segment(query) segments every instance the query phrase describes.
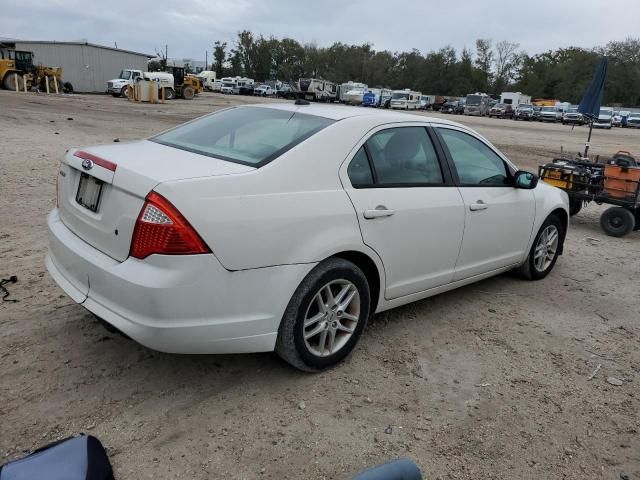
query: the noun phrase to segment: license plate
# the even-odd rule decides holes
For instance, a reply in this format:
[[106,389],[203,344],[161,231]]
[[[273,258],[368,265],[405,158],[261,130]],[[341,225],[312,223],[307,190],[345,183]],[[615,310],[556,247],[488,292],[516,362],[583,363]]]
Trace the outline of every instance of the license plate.
[[104,182],[83,172],[81,175],[76,198],[76,202],[89,210],[93,212],[97,212]]

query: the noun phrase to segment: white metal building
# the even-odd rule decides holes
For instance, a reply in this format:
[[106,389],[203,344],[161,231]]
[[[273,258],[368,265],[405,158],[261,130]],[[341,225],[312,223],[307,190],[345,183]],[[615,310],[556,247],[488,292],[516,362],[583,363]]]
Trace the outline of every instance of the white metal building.
[[86,42],[64,41],[50,41],[12,40],[2,39],[0,47],[34,52],[34,65],[44,65],[63,68],[63,81],[70,82],[75,92],[102,92],[106,90],[107,81],[118,76],[121,70],[126,68],[146,70],[148,60],[156,56],[147,54],[99,45]]

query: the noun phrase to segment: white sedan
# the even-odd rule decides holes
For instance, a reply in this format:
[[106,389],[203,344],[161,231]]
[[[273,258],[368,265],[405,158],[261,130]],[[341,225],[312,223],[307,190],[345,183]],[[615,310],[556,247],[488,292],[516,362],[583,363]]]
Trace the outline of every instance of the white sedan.
[[274,351],[299,369],[315,371],[339,362],[353,349],[371,315],[415,301],[516,268],[528,279],[541,279],[549,273],[561,252],[568,225],[568,195],[537,180],[536,175],[520,171],[482,136],[464,126],[441,119],[369,109],[300,102],[237,107],[219,111],[145,140],[68,150],[61,163],[58,178],[57,207],[48,216],[50,246],[45,265],[56,282],[72,298],[104,321],[147,347],[167,352],[204,354]]

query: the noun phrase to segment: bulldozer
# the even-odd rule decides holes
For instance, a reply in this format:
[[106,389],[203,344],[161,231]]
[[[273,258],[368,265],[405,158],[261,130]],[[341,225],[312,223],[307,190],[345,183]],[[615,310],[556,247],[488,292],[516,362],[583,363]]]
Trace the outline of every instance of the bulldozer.
[[50,92],[56,92],[56,84],[59,92],[68,93],[73,92],[73,86],[68,82],[63,83],[62,78],[63,70],[59,67],[52,67],[39,65],[35,66],[33,62],[33,53],[28,51],[22,51],[9,49],[5,50],[0,49],[0,85],[6,89],[23,91],[25,88],[24,82],[27,81],[26,90],[30,90],[35,88],[41,91],[47,91],[47,80]]
[[185,68],[173,66],[168,68],[168,73],[172,73],[174,80],[175,96],[179,98],[190,100],[194,98],[196,94],[201,93],[204,89],[203,82],[194,75],[189,74],[185,74]]

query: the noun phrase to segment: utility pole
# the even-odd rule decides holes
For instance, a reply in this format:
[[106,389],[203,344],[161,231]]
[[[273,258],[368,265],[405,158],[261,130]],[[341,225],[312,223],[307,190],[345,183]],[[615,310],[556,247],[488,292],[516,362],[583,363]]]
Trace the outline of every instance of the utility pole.
[[205,70],[208,70],[208,50],[205,50]]

